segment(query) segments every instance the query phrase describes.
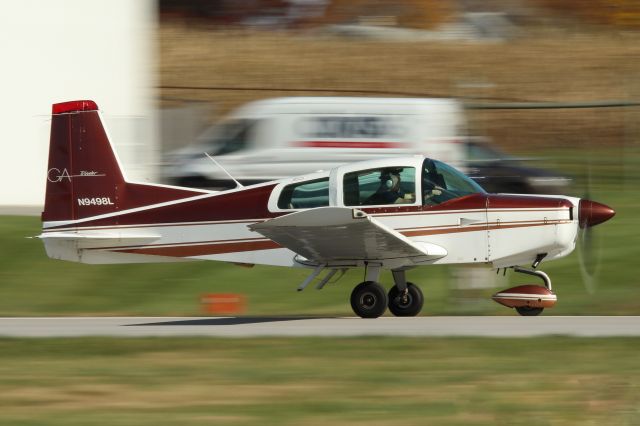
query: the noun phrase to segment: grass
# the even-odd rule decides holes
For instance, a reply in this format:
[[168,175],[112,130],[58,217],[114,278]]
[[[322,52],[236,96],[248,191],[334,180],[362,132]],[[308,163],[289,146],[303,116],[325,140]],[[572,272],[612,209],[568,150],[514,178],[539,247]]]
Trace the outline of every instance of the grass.
[[636,355],[640,349],[639,339],[583,339],[553,337],[537,339],[419,339],[384,338],[329,339],[256,339],[252,340],[180,338],[160,339],[0,339],[0,425],[167,425],[172,424],[277,425],[423,425],[552,425],[595,424],[623,425],[640,423],[640,367]]

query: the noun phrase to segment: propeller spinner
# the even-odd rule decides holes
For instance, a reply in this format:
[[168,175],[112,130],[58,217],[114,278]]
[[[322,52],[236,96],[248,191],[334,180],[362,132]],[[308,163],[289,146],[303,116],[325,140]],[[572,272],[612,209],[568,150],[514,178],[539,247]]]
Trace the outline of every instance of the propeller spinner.
[[579,203],[578,215],[580,228],[586,228],[594,226],[604,222],[608,220],[615,215],[615,211],[608,206],[597,202],[585,199],[581,199]]

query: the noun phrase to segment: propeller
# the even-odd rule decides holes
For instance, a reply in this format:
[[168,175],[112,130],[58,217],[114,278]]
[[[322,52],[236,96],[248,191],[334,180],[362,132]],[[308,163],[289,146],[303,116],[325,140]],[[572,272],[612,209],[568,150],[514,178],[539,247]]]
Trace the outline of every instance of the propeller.
[[589,165],[586,180],[585,192],[579,203],[578,214],[579,225],[578,238],[577,240],[580,270],[585,288],[589,294],[594,294],[598,285],[597,277],[599,269],[601,256],[600,243],[593,228],[596,225],[604,222],[615,215],[615,211],[606,205],[599,203],[590,200],[591,196],[591,168]]
[[[598,283],[596,277],[599,270],[601,252],[599,242],[591,227],[584,227],[580,224],[577,241],[579,267],[583,283],[588,294],[592,295],[595,293]],[[584,179],[584,192],[581,200],[585,199],[587,200],[591,199],[591,185],[592,181],[591,166],[591,158],[589,156]]]

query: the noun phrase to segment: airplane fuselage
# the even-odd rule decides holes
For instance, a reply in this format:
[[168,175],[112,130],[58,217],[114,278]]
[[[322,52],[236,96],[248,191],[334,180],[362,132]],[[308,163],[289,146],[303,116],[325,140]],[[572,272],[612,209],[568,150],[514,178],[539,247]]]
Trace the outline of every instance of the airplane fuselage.
[[[268,200],[277,185],[263,184],[253,187],[202,195],[172,202],[89,218],[78,223],[68,224],[57,222],[45,223],[43,235],[48,252],[53,258],[88,263],[113,263],[160,262],[190,260],[213,260],[237,263],[288,266],[301,266],[294,259],[296,253],[247,228],[252,225],[287,213],[268,211]],[[489,263],[496,267],[505,267],[532,262],[538,253],[547,253],[546,261],[569,254],[574,248],[578,228],[577,199],[552,197],[491,194],[473,194],[435,206],[383,206],[359,209],[415,242],[435,244],[444,248],[448,254],[442,258],[425,261],[420,264]],[[65,239],[71,233],[85,238]]]

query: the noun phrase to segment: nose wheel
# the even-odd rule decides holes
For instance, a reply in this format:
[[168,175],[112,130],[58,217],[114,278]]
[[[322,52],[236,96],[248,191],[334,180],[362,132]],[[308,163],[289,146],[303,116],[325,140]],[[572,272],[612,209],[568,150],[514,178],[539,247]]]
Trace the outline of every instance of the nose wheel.
[[521,306],[523,307],[517,307],[515,308],[518,313],[522,316],[537,316],[539,315],[543,312],[544,308],[540,307],[536,308],[532,307]]

